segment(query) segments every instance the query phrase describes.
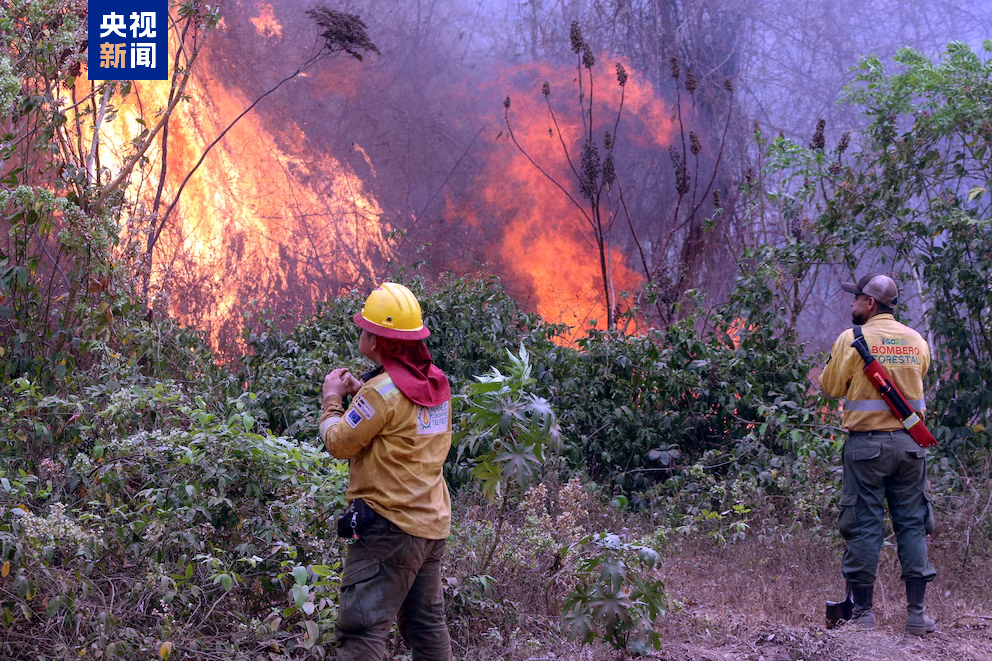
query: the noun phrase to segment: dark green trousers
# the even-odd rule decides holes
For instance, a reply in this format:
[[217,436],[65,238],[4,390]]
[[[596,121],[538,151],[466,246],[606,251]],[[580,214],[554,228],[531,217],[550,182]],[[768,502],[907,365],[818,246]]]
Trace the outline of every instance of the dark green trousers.
[[842,573],[847,580],[857,584],[873,584],[875,580],[883,538],[884,505],[888,505],[896,540],[903,581],[931,581],[937,575],[928,558],[926,537],[933,528],[933,511],[925,489],[926,479],[925,452],[906,431],[890,432],[851,432],[843,450],[843,490],[840,504],[839,529],[847,544],[842,560]]
[[383,661],[388,636],[395,618],[401,634],[412,650],[414,661],[450,661],[452,657],[449,635],[445,619],[440,570],[446,540],[429,540],[408,535],[384,518],[378,516],[350,547],[347,553],[342,578],[338,617],[335,629],[337,640],[337,660],[342,661]]

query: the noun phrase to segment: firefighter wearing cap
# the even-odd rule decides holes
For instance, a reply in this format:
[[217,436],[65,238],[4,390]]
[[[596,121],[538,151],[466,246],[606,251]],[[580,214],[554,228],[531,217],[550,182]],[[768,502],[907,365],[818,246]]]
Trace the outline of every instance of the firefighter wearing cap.
[[[888,504],[907,593],[906,632],[921,635],[935,630],[935,622],[925,614],[924,599],[926,584],[937,575],[928,558],[926,538],[933,526],[932,510],[926,490],[925,452],[912,438],[863,372],[864,361],[855,348],[853,328],[840,333],[820,378],[821,387],[830,396],[844,398],[843,426],[850,432],[843,451],[843,487],[838,525],[847,545],[842,560],[842,571],[855,601],[852,621],[865,630],[874,628],[873,590],[883,537],[884,503]],[[852,322],[861,327],[869,348],[914,410],[922,417],[925,407],[922,382],[930,364],[930,349],[919,333],[895,320],[893,314],[899,298],[895,282],[884,274],[870,273],[856,282],[841,283],[842,290],[855,295],[851,305]]]
[[[382,369],[363,384],[342,367],[325,376],[319,432],[326,449],[336,458],[350,460],[349,503],[361,499],[374,513],[348,549],[341,582],[339,613],[336,626],[338,660],[381,661],[394,618],[415,659],[426,661],[450,661],[451,645],[444,615],[440,569],[451,520],[450,497],[441,471],[451,445],[450,387],[444,373],[434,365],[423,339],[429,336],[417,298],[404,286],[385,282],[368,296],[362,311],[353,318],[362,330],[358,350]],[[355,395],[347,411],[343,408],[342,397]]]

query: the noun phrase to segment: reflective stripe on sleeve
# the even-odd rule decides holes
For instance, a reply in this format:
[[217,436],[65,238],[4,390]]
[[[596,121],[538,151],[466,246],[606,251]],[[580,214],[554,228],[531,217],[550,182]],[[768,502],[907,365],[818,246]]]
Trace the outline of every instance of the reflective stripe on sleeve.
[[[845,411],[884,411],[891,409],[884,400],[855,400],[845,399],[843,406]],[[915,411],[925,411],[925,399],[907,400],[908,405]]]
[[336,424],[340,423],[342,417],[336,416],[338,417],[330,417],[326,419],[320,424],[319,429],[319,434],[322,438],[327,429]]
[[399,393],[399,389],[394,383],[391,378],[389,378],[376,388],[377,391],[385,401]]

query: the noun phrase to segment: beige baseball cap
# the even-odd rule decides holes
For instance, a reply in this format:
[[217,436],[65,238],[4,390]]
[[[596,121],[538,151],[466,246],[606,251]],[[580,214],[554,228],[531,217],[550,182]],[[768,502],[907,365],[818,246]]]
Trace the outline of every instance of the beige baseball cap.
[[886,275],[877,273],[869,273],[861,278],[857,283],[851,282],[841,282],[841,288],[848,293],[861,294],[873,298],[881,304],[892,307],[898,303],[898,289],[894,281]]

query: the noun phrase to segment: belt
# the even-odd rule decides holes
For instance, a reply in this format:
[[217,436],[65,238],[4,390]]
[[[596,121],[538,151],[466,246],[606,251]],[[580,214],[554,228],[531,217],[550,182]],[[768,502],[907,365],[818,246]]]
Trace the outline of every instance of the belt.
[[848,437],[860,436],[875,437],[887,437],[891,438],[895,435],[909,435],[907,431],[903,430],[893,430],[889,431],[848,431]]

